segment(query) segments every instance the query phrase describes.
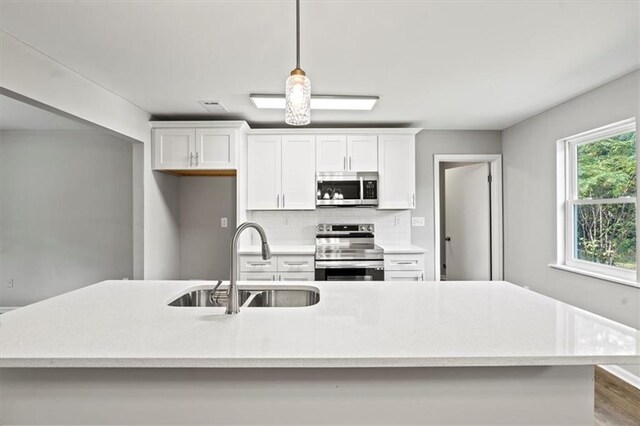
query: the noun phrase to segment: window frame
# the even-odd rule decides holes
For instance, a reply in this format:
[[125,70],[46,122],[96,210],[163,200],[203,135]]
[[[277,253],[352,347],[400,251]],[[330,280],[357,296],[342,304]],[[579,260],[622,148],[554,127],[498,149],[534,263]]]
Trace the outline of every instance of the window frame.
[[[562,201],[562,217],[564,232],[558,235],[565,241],[559,242],[559,261],[566,266],[576,270],[621,280],[637,283],[637,267],[638,253],[636,249],[636,270],[630,270],[618,267],[600,264],[575,258],[574,254],[577,248],[574,246],[576,229],[575,206],[584,205],[607,204],[634,204],[636,208],[636,233],[638,228],[637,196],[600,199],[578,199],[577,148],[582,145],[597,142],[604,139],[633,131],[636,132],[636,150],[637,148],[637,135],[635,118],[631,118],[559,140],[562,145],[564,157],[564,170],[561,175],[564,181],[564,195]],[[636,162],[636,170],[638,166]]]

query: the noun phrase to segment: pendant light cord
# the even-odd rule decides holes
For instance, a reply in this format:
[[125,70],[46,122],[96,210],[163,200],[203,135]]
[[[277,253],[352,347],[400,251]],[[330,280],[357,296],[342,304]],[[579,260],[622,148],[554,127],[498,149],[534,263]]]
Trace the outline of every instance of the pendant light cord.
[[300,68],[300,0],[296,0],[296,68]]

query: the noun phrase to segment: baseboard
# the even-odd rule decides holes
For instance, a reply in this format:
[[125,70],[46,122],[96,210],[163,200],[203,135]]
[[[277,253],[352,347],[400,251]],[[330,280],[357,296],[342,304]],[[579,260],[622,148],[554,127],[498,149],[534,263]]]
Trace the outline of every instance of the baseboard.
[[614,375],[625,382],[636,388],[640,390],[640,377],[637,376],[625,369],[620,366],[614,365],[600,365],[601,368]]
[[19,307],[0,307],[0,314],[5,313],[18,308]]

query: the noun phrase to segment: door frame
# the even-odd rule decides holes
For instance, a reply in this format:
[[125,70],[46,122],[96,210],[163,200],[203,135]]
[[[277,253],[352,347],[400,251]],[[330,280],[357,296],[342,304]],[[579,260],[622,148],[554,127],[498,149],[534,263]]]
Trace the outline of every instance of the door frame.
[[475,163],[489,163],[492,178],[491,195],[491,229],[492,247],[491,251],[492,267],[492,280],[497,281],[503,280],[503,207],[502,154],[434,154],[434,185],[433,189],[434,197],[434,281],[441,281],[440,266],[441,261],[440,242],[441,237],[440,230],[441,221],[440,212],[440,164],[448,162]]

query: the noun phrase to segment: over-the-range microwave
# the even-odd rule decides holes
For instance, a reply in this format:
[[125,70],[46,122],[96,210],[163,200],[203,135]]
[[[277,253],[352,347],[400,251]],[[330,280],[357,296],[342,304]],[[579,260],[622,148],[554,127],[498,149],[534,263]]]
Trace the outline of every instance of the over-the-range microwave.
[[346,207],[351,206],[378,206],[378,174],[374,172],[325,172],[317,174],[316,195],[316,205],[320,207],[325,207],[329,206],[333,207],[340,206]]

